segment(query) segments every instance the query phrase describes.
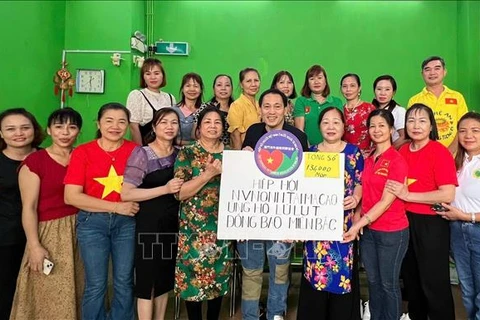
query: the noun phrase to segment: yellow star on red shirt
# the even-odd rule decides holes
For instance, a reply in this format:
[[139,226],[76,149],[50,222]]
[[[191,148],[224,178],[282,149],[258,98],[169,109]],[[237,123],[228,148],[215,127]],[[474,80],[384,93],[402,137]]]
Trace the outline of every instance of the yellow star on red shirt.
[[118,175],[113,165],[110,166],[109,172],[107,177],[95,178],[93,179],[98,182],[104,186],[104,190],[102,195],[102,199],[103,199],[111,193],[115,191],[116,192],[120,194],[123,181],[123,175],[121,176]]

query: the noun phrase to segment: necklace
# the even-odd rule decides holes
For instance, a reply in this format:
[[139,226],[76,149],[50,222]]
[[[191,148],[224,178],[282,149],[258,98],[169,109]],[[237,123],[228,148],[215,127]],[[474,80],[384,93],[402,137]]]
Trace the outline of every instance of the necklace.
[[119,151],[124,142],[123,139],[121,143],[115,150],[111,151],[106,151],[102,146],[98,140],[98,144],[101,150],[110,158],[112,162],[115,162],[117,154]]
[[360,98],[359,98],[356,103],[353,107],[349,107],[347,102],[347,104],[345,104],[345,108],[349,111],[353,111],[356,107],[360,105],[362,101],[361,100]]

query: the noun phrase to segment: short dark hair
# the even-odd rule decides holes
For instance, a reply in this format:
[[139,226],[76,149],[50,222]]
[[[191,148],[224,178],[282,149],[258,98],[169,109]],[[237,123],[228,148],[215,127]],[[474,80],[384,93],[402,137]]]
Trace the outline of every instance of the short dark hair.
[[259,105],[261,109],[262,105],[264,99],[266,95],[270,94],[274,94],[279,95],[282,99],[283,106],[286,107],[288,103],[288,100],[284,93],[277,89],[273,88],[274,89],[268,89],[262,93],[259,99]]
[[[410,114],[419,112],[420,111],[424,110],[427,114],[432,127],[432,129],[429,135],[429,139],[435,141],[439,139],[438,130],[436,124],[435,117],[434,119],[434,114],[431,108],[423,104],[419,103],[414,103],[411,107],[407,109],[405,117],[405,128],[407,128],[407,124]],[[405,139],[407,140],[411,140],[411,138],[408,134],[408,130],[405,130]]]
[[421,65],[421,69],[423,70],[424,68],[429,62],[434,61],[440,61],[441,64],[444,69],[446,65],[444,59],[442,57],[438,56],[430,56],[423,61]]
[[204,118],[208,113],[212,113],[213,112],[218,114],[221,120],[222,124],[222,131],[225,126],[226,122],[225,118],[222,113],[217,107],[210,105],[209,105],[206,107],[199,113],[197,122],[197,126],[195,134],[195,136],[198,136],[198,132],[202,124],[202,122]]
[[188,73],[183,76],[180,88],[180,93],[181,99],[179,103],[177,104],[181,105],[185,103],[185,95],[183,92],[183,88],[187,83],[190,79],[196,82],[200,85],[200,96],[196,99],[195,106],[197,109],[201,106],[203,99],[204,84],[202,79],[200,75],[196,73],[191,72],[189,73]]
[[[397,84],[395,79],[390,75],[381,75],[374,80],[373,87],[374,92],[375,92],[377,84],[381,81],[385,80],[390,82],[392,86],[393,92],[397,92]],[[387,110],[388,110],[392,111],[398,104],[393,98],[389,102],[385,108]],[[375,99],[377,98],[373,98],[372,103],[377,109],[380,108],[380,103]]]
[[255,72],[258,76],[260,80],[260,75],[257,69],[249,67],[247,67],[239,72],[239,81],[242,82],[244,80],[245,76],[248,72]]
[[[216,81],[221,77],[227,77],[230,81],[230,83],[232,87],[232,93],[229,98],[228,105],[230,105],[234,102],[233,93],[233,82],[232,77],[226,74],[218,74],[214,79],[212,87],[215,90]],[[215,94],[210,100],[209,102],[212,103],[218,103],[218,101],[216,99]]]
[[359,74],[352,73],[348,73],[346,74],[342,77],[340,82],[340,86],[342,86],[344,80],[349,77],[353,77],[357,83],[358,86],[361,87],[361,81],[359,76],[357,75]]
[[320,125],[326,113],[332,110],[336,110],[340,116],[340,118],[343,124],[345,125],[346,123],[343,112],[338,108],[334,106],[328,106],[320,112],[318,120],[318,127],[320,127]]
[[389,127],[390,128],[394,128],[394,119],[393,115],[390,110],[384,109],[376,109],[372,111],[371,111],[367,119],[367,128],[370,127],[371,119],[375,116],[379,116],[383,118],[386,122]]
[[66,108],[58,109],[52,112],[48,118],[47,123],[47,127],[49,127],[54,124],[64,124],[69,123],[75,125],[80,129],[82,128],[83,121],[81,116],[79,112],[70,107],[64,107]]
[[[110,102],[101,106],[98,112],[97,117],[97,121],[100,121],[104,114],[109,110],[120,110],[124,112],[127,117],[127,120],[129,124],[130,122],[130,112],[123,104],[115,102]],[[96,133],[96,139],[101,138],[101,133],[99,129],[98,129]]]
[[[180,118],[178,113],[174,108],[166,107],[158,110],[154,113],[153,118],[151,124],[150,132],[144,137],[144,143],[147,144],[151,143],[151,142],[155,141],[156,137],[155,133],[153,129],[166,115],[171,114],[175,114],[177,118],[179,127],[179,136],[180,134],[181,127]],[[174,140],[173,144],[177,146],[180,139],[174,139]]]
[[277,83],[280,81],[283,76],[287,76],[292,83],[293,85],[293,90],[291,95],[286,98],[291,99],[293,99],[297,97],[297,95],[294,81],[293,77],[289,71],[284,70],[276,73],[273,78],[272,83],[270,88],[272,89],[276,88]]
[[309,78],[319,74],[323,74],[326,82],[325,88],[322,94],[323,97],[327,97],[330,93],[330,89],[329,85],[326,71],[322,66],[318,65],[312,65],[307,71],[305,75],[305,78],[303,86],[301,90],[301,95],[307,98],[311,96],[312,92],[309,86]]
[[163,76],[162,83],[160,84],[160,88],[161,88],[165,87],[167,83],[165,70],[160,60],[159,60],[155,58],[146,58],[141,68],[140,73],[140,87],[142,88],[146,88],[147,86],[146,82],[145,81],[144,76],[146,72],[151,70],[153,67],[158,66],[160,69]]
[[[29,112],[23,108],[12,108],[4,111],[0,114],[0,131],[1,129],[1,125],[4,119],[9,116],[14,115],[19,115],[23,116],[29,120],[32,124],[34,131],[34,137],[31,144],[32,148],[38,148],[43,141],[45,137],[44,132],[33,114]],[[3,138],[0,136],[0,150],[4,150],[7,146]]]

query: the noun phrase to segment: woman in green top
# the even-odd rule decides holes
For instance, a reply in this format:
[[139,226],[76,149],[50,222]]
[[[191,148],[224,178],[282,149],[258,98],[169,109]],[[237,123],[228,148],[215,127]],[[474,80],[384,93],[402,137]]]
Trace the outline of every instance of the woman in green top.
[[314,65],[307,70],[304,84],[301,91],[301,96],[297,99],[295,103],[293,115],[296,127],[303,131],[307,134],[308,140],[310,145],[316,145],[323,141],[323,139],[318,129],[318,118],[322,110],[330,106],[334,106],[343,111],[343,104],[339,98],[331,96],[326,71],[321,65]]
[[222,154],[224,149],[224,145],[219,138],[222,134],[225,121],[220,111],[216,107],[208,106],[199,114],[197,132],[198,140],[179,151],[174,167],[176,177],[185,181],[176,197],[180,202],[179,236],[175,280],[175,293],[181,298],[185,300],[189,319],[201,319],[203,301],[208,300],[207,319],[218,319],[223,296],[228,292],[231,269],[231,242],[224,240],[217,240],[217,228]]

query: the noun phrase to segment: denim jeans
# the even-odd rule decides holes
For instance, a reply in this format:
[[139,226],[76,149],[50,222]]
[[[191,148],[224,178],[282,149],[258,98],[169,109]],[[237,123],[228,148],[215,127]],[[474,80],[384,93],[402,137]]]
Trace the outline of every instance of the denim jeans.
[[261,240],[251,240],[237,243],[237,247],[240,257],[243,271],[242,280],[242,308],[243,320],[259,320],[259,301],[263,279],[262,277],[266,252],[269,264],[269,285],[267,305],[267,319],[272,320],[275,315],[283,315],[286,310],[289,280],[290,255],[292,244],[273,241]]
[[[77,218],[77,237],[85,269],[85,289],[82,304],[82,320],[102,320],[106,319],[121,320],[132,320],[134,316],[133,301],[133,274],[135,239],[135,218],[131,217],[108,213],[94,213],[79,211]],[[108,270],[110,256],[112,260],[113,274],[113,284],[114,294],[110,312],[108,317],[105,308],[105,296],[107,288]]]
[[450,223],[451,239],[451,249],[459,278],[462,294],[462,298],[467,314],[469,320],[480,320],[480,270],[479,266],[480,262],[480,224],[474,224],[466,222],[455,221]]
[[399,279],[402,262],[408,247],[409,239],[409,229],[393,232],[384,232],[372,230],[368,228],[364,228],[364,233],[360,240],[360,255],[366,271],[369,288],[369,306],[371,314],[371,320],[398,320],[402,314],[402,307],[401,292],[399,284]]

